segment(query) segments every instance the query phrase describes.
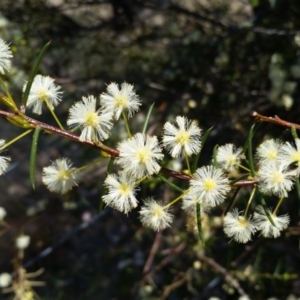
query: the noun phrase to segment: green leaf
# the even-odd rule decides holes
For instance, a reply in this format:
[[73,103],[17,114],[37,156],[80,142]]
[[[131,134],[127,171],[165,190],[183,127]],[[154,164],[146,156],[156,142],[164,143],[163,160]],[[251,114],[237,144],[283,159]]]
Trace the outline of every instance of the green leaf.
[[22,104],[25,108],[26,106],[26,105],[31,87],[35,76],[37,72],[42,59],[44,55],[50,44],[50,40],[42,49],[38,56],[38,57],[31,71],[28,82],[27,82],[25,91],[24,92],[22,100]]
[[260,193],[260,204],[261,204],[268,219],[273,226],[276,227],[276,226],[271,216],[269,209],[268,209],[264,198]]
[[253,160],[253,156],[252,141],[254,134],[254,132],[255,124],[253,124],[250,129],[247,140],[248,155],[247,159],[248,159],[249,165],[251,172],[251,174],[254,178],[255,176],[255,172]]
[[36,162],[36,158],[38,139],[41,131],[41,127],[36,127],[33,136],[31,149],[30,160],[30,181],[33,188],[34,190],[35,188],[35,174]]
[[203,245],[205,244],[204,241],[202,228],[201,219],[201,207],[200,203],[197,203],[196,205],[196,209],[197,225],[199,237],[200,240]]
[[144,135],[147,129],[150,117],[152,113],[155,103],[153,103],[150,107],[147,114],[145,122],[143,127],[142,134]]
[[195,157],[193,160],[192,167],[191,166],[191,171],[192,175],[196,170],[198,165],[198,163],[200,156],[201,153],[204,145],[207,139],[213,128],[214,127],[210,127],[205,133],[203,137],[201,142],[202,142],[201,150],[199,152]]
[[296,131],[295,127],[291,127],[291,133],[293,137],[295,140],[298,139],[297,131]]

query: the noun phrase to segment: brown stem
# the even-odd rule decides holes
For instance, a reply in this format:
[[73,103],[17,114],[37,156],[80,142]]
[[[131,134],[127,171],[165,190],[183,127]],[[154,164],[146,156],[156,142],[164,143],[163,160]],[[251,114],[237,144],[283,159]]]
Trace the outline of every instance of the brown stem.
[[243,289],[240,285],[237,279],[227,271],[228,270],[219,264],[213,259],[206,256],[202,254],[198,253],[197,256],[201,261],[203,261],[209,265],[213,268],[218,272],[224,275],[225,280],[232,286],[235,288],[240,295],[246,295],[245,291]]
[[96,143],[85,141],[80,141],[78,136],[75,135],[66,131],[42,122],[27,116],[19,112],[12,113],[0,110],[0,115],[7,117],[11,117],[13,120],[13,117],[20,116],[24,118],[33,128],[40,127],[45,131],[49,133],[54,133],[67,138],[84,144],[93,147],[100,149],[114,157],[120,156],[119,155],[119,151],[102,144],[103,143]]
[[[19,111],[13,113],[1,110],[0,111],[0,116],[4,116],[4,117],[12,119],[17,116],[22,117],[28,123],[33,126],[32,128],[40,127],[46,132],[54,133],[64,137],[86,145],[92,147],[100,149],[107,153],[113,157],[118,157],[120,154],[118,150],[107,146],[101,143],[96,143],[85,141],[80,141],[78,136],[73,134],[66,131],[42,122],[27,116],[23,114]],[[171,177],[183,180],[189,181],[192,177],[189,175],[162,167],[160,171],[161,173]],[[239,181],[233,185],[241,187],[244,186],[248,186],[253,185],[257,183],[257,181]],[[299,128],[300,130],[300,126],[298,124]]]
[[259,122],[267,122],[279,125],[285,127],[289,128],[293,127],[300,130],[300,125],[298,124],[289,122],[281,119],[277,116],[276,115],[273,117],[268,117],[260,114],[254,111],[252,114],[252,115],[258,123]]

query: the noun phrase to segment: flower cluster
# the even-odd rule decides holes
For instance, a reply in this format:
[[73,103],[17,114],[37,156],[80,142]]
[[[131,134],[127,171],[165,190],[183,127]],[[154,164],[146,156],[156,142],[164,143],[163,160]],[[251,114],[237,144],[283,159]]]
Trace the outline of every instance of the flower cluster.
[[[188,119],[184,116],[178,116],[164,124],[161,137],[147,134],[146,127],[132,134],[128,119],[140,110],[141,100],[130,83],[109,83],[105,92],[96,97],[92,95],[84,96],[70,107],[66,123],[71,131],[66,131],[54,113],[54,108],[62,102],[62,89],[51,77],[37,74],[31,82],[26,82],[23,87],[24,96],[26,107],[36,114],[42,114],[44,104],[49,109],[63,133],[85,144],[95,146],[105,151],[109,148],[102,143],[110,137],[114,123],[123,118],[128,136],[117,144],[113,153],[116,171],[108,167],[108,174],[104,182],[102,199],[105,204],[126,214],[138,207],[141,223],[157,231],[170,226],[172,221],[171,206],[181,200],[183,209],[190,216],[197,218],[218,206],[225,210],[224,202],[236,181],[241,177],[251,176],[261,194],[275,196],[280,198],[276,207],[273,211],[265,206],[257,205],[254,213],[248,213],[253,199],[257,198],[257,189],[255,185],[243,214],[235,207],[224,216],[223,228],[226,235],[238,242],[245,243],[251,240],[251,235],[258,231],[265,237],[278,237],[281,231],[287,228],[289,221],[288,215],[276,216],[283,199],[287,197],[300,173],[300,140],[296,138],[295,144],[272,139],[264,141],[257,149],[255,156],[257,164],[252,167],[252,159],[246,158],[244,149],[228,143],[217,147],[210,165],[196,166],[203,146],[202,131],[195,121]],[[177,185],[163,176],[164,151],[170,155],[173,160],[185,165],[188,170],[176,173],[190,180],[186,190],[176,187],[181,193],[175,200],[165,203],[150,196],[138,201],[139,184],[152,176],[156,176],[171,186]],[[91,164],[76,169],[68,158],[59,158],[43,169],[42,180],[49,190],[63,195],[79,184],[81,179],[80,172]],[[0,74],[10,71],[12,53],[8,45],[0,38]],[[0,155],[0,174],[6,173],[11,157]],[[24,237],[16,244],[19,249],[25,248],[29,242]],[[0,139],[0,154],[9,145]],[[23,119],[24,123],[29,119],[23,112],[16,116]],[[0,211],[0,222],[5,217],[6,211]],[[13,101],[9,96],[7,101]]]

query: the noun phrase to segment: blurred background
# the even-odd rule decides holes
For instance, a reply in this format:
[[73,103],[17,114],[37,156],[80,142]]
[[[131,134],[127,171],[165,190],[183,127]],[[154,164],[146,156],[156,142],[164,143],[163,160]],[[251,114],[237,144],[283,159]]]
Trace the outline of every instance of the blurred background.
[[[300,1],[296,0],[64,0],[2,0],[0,4],[0,37],[9,43],[14,54],[12,71],[5,79],[16,102],[20,101],[24,84],[42,47],[52,41],[38,72],[53,77],[64,90],[63,102],[55,110],[65,125],[69,107],[88,93],[98,97],[110,82],[127,82],[133,84],[143,103],[141,111],[131,122],[133,133],[141,131],[144,117],[150,105],[156,103],[150,123],[151,132],[160,136],[163,124],[180,114],[196,120],[204,131],[213,126],[213,130],[203,150],[199,165],[210,164],[213,146],[228,143],[243,146],[253,121],[252,111],[271,116],[276,115],[295,123],[300,123]],[[49,193],[41,183],[42,168],[58,157],[70,157],[76,168],[100,156],[97,151],[55,136],[42,134],[39,144],[36,191],[32,190],[29,179],[29,155],[32,140],[28,137],[10,147],[11,169],[0,179],[1,204],[8,212],[7,222],[11,225],[0,237],[0,272],[13,272],[14,240],[21,231],[31,236],[31,243],[25,254],[24,263],[29,273],[44,267],[44,273],[34,280],[43,280],[48,284],[35,289],[41,299],[208,299],[237,299],[245,293],[252,299],[300,299],[299,262],[299,202],[293,192],[283,206],[283,213],[289,212],[291,218],[290,227],[276,240],[262,238],[257,235],[246,246],[231,242],[225,237],[221,227],[223,207],[215,209],[203,224],[207,247],[202,246],[179,205],[172,210],[176,217],[170,228],[159,233],[141,227],[137,211],[125,215],[109,208],[98,214],[103,179],[106,171],[105,162],[88,170],[79,186],[63,197]],[[254,146],[271,137],[292,140],[289,132],[273,124],[261,124],[255,135]],[[140,200],[151,195],[166,202],[177,196],[158,181],[145,184],[139,193]],[[23,132],[3,119],[1,123],[1,138],[8,140]],[[123,123],[116,125],[108,145],[115,146],[124,134]],[[48,112],[39,117],[44,122],[54,124]],[[239,201],[247,201],[248,190],[244,194]],[[0,295],[0,299],[10,299],[11,295]],[[46,255],[42,255],[49,246],[52,250]],[[274,205],[276,199],[271,199],[270,205]]]

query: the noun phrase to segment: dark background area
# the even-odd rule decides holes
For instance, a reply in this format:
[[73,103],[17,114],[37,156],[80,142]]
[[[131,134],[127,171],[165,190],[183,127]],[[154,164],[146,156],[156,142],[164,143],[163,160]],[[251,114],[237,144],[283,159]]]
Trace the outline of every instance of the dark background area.
[[[40,68],[40,74],[52,76],[64,89],[64,100],[56,110],[64,125],[71,105],[88,94],[99,96],[111,81],[121,83],[125,81],[134,85],[143,102],[141,112],[131,121],[133,132],[141,131],[145,114],[150,105],[155,102],[155,110],[150,121],[151,130],[158,136],[165,121],[184,114],[191,119],[196,119],[203,130],[214,127],[201,156],[200,164],[210,164],[213,146],[232,143],[243,147],[253,120],[252,111],[270,116],[277,115],[292,122],[300,123],[300,89],[298,82],[300,75],[300,2],[296,0],[186,0],[114,0],[82,1],[2,0],[0,4],[0,37],[9,43],[14,53],[13,69],[6,79],[16,103],[21,99],[23,85],[42,47],[51,39],[51,43]],[[214,210],[203,224],[207,247],[202,247],[195,232],[186,226],[187,218],[178,204],[174,209],[175,218],[171,228],[158,233],[141,227],[136,210],[127,216],[107,207],[99,216],[98,211],[103,179],[106,171],[104,162],[87,171],[79,186],[64,196],[50,194],[41,183],[42,168],[58,157],[70,157],[78,167],[100,156],[97,151],[55,136],[43,134],[40,141],[37,168],[37,187],[34,192],[30,185],[28,170],[31,139],[27,138],[10,147],[9,152],[13,162],[9,172],[0,179],[1,205],[8,210],[7,222],[12,225],[0,238],[0,272],[12,272],[14,239],[21,229],[32,237],[30,247],[26,250],[24,263],[29,273],[43,267],[45,272],[37,280],[45,281],[47,286],[35,288],[41,299],[208,299],[214,296],[223,299],[238,299],[243,290],[253,299],[266,299],[272,296],[285,300],[290,294],[300,298],[299,263],[299,203],[293,191],[283,206],[283,212],[291,215],[290,227],[276,240],[262,238],[257,235],[246,246],[230,242],[225,236],[220,225],[223,207]],[[281,127],[270,124],[261,124],[255,135],[255,146],[270,137],[292,140],[290,134]],[[157,181],[141,188],[140,199],[152,195],[167,202],[177,197]],[[3,120],[1,122],[1,138],[9,140],[22,131]],[[123,129],[121,125],[115,127],[109,146],[115,146]],[[39,118],[44,122],[54,123],[46,112]],[[49,246],[54,250],[43,258],[40,254]],[[245,191],[240,200],[242,208],[250,191]],[[0,299],[9,299],[10,295],[0,295]],[[276,199],[269,199],[269,205],[274,205]],[[88,219],[87,227],[80,227]]]

